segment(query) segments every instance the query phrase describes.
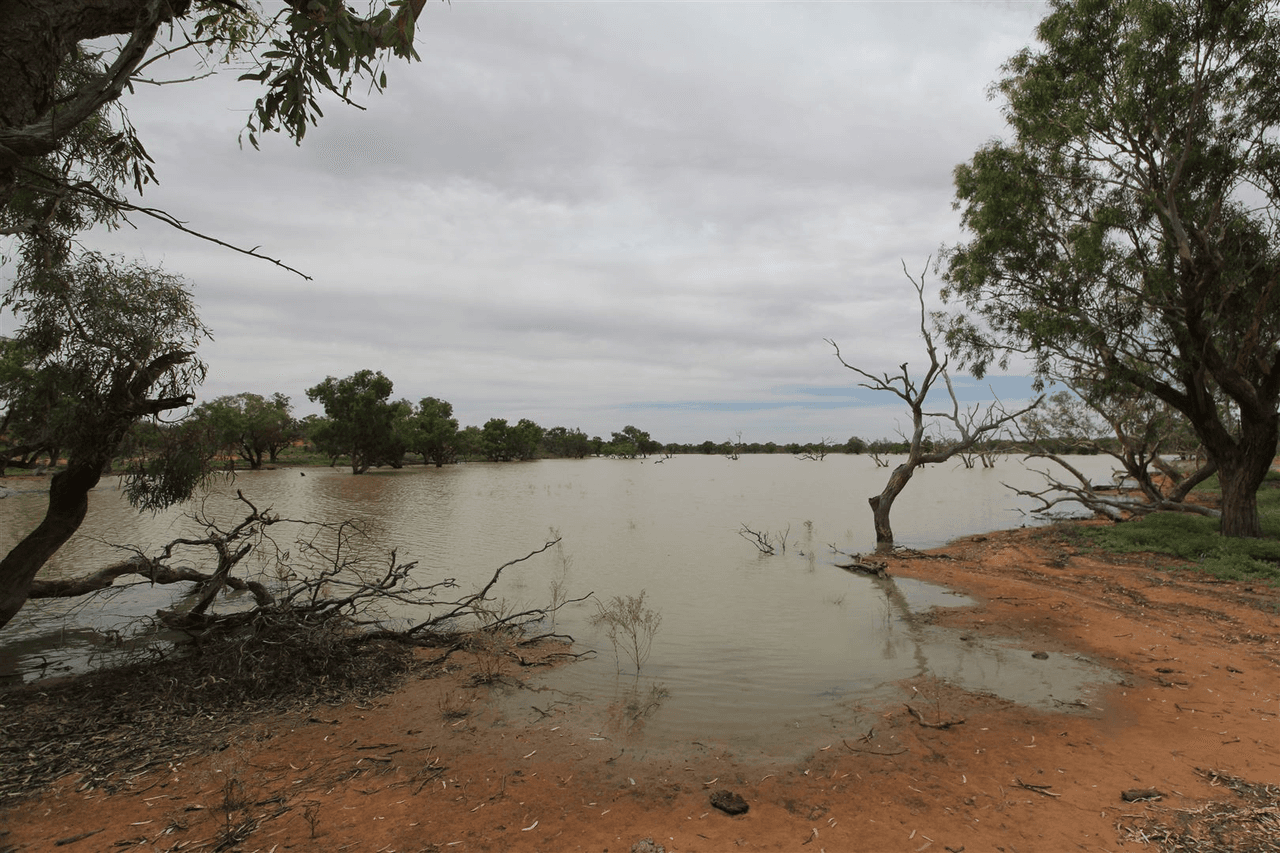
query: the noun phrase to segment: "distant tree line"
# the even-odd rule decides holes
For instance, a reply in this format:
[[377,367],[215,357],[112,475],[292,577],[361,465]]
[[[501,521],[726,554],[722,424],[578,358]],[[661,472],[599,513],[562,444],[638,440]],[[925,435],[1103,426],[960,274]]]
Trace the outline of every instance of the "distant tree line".
[[[504,418],[491,418],[482,425],[460,426],[449,401],[426,396],[417,403],[393,397],[394,383],[379,371],[362,370],[344,378],[329,377],[306,391],[308,399],[323,406],[324,414],[295,418],[290,398],[280,392],[267,396],[247,392],[223,396],[197,406],[191,416],[175,424],[138,423],[120,449],[120,457],[136,465],[138,460],[163,459],[168,466],[185,457],[188,466],[261,468],[266,464],[278,464],[286,448],[319,455],[333,465],[350,464],[355,474],[382,467],[400,468],[409,463],[439,467],[464,461],[523,461],[544,458],[606,457],[637,460],[656,455],[693,454],[736,456],[743,454],[785,454],[818,461],[830,453],[891,455],[907,453],[908,443],[904,438],[865,440],[855,435],[842,443],[826,439],[810,443],[745,442],[733,439],[695,443],[664,443],[631,424],[605,438],[564,426],[544,427],[525,417],[513,423]],[[1096,448],[1082,448],[1078,438],[1041,438],[1038,446],[1052,445],[1060,453],[1098,452]],[[978,451],[1001,454],[1027,451],[1022,442],[992,441]]]

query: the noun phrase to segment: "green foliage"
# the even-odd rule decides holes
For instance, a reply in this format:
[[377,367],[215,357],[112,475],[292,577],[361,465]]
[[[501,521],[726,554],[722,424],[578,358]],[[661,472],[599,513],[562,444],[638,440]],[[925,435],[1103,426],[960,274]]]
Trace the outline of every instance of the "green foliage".
[[483,433],[480,427],[473,425],[468,425],[459,431],[457,439],[457,449],[459,457],[472,458],[483,456]]
[[449,402],[432,397],[422,398],[413,419],[410,436],[410,450],[422,455],[424,463],[433,464],[437,467],[456,461],[459,428],[457,419],[452,417],[453,407]]
[[1015,138],[989,142],[955,172],[957,204],[970,240],[953,248],[945,259],[946,298],[965,304],[973,316],[951,318],[947,338],[978,376],[993,363],[1006,364],[1011,353],[1029,353],[1040,376],[1087,380],[1105,396],[1133,385],[1182,412],[1229,483],[1224,492],[1223,530],[1248,536],[1257,526],[1245,499],[1262,479],[1279,431],[1280,384],[1274,378],[1280,370],[1280,235],[1273,212],[1280,206],[1280,25],[1269,3],[1195,0],[1056,0],[1038,30],[1040,45],[1010,58],[996,87]]
[[134,433],[144,433],[147,438],[130,440],[125,467],[124,490],[126,498],[140,510],[156,512],[188,499],[203,485],[210,475],[210,450],[216,443],[206,424],[195,421],[170,426],[144,425],[150,428],[144,431],[135,428]]
[[[50,153],[25,158],[5,201],[0,206],[0,234],[22,235],[0,249],[0,261],[16,261],[25,272],[64,265],[70,261],[73,236],[100,223],[113,227],[120,221],[118,203],[124,200],[120,190],[129,186],[138,192],[156,180],[151,161],[119,103],[110,103],[67,130],[57,148]],[[106,69],[101,52],[81,45],[74,46],[63,63],[56,85],[57,98],[66,98],[103,75]],[[69,185],[82,191],[68,192]]]
[[537,457],[544,433],[543,428],[527,418],[523,418],[514,426],[510,425],[506,419],[494,418],[486,422],[478,437],[479,441],[478,451],[489,461],[531,460]]
[[367,17],[360,17],[342,0],[311,0],[306,5],[282,10],[272,22],[268,49],[257,53],[258,70],[241,75],[240,79],[264,84],[268,91],[256,102],[247,127],[248,140],[256,147],[259,133],[281,129],[300,144],[309,125],[314,125],[323,114],[317,98],[324,90],[351,104],[351,91],[356,81],[366,81],[372,91],[381,91],[387,83],[381,57],[386,51],[399,58],[418,59],[412,43],[416,15],[423,5],[405,0],[393,0]]
[[201,405],[194,414],[195,419],[207,423],[216,448],[237,454],[255,470],[262,468],[264,456],[274,461],[280,450],[292,441],[296,434],[295,423],[291,415],[289,398],[277,393],[270,399],[248,392],[235,395],[227,395]]
[[515,427],[509,429],[509,447],[515,458],[521,460],[531,460],[537,457],[544,433],[543,428],[528,418],[521,418]]
[[510,446],[510,427],[506,419],[492,418],[484,424],[479,439],[479,450],[488,461],[508,461],[514,457]]
[[[374,4],[363,17],[340,0],[292,2],[270,17],[256,5],[199,0],[186,4],[139,4],[130,0],[103,0],[90,15],[70,15],[59,9],[42,9],[47,0],[32,0],[0,24],[0,76],[13,83],[0,103],[0,133],[21,129],[0,151],[0,226],[25,225],[6,233],[22,235],[18,243],[38,254],[53,241],[65,251],[68,237],[98,222],[114,222],[128,208],[118,190],[129,184],[137,191],[156,180],[151,161],[129,121],[122,98],[151,64],[164,59],[163,74],[194,79],[223,65],[252,68],[239,79],[260,83],[264,90],[250,112],[245,132],[255,148],[262,133],[280,130],[299,143],[322,114],[320,98],[326,92],[349,104],[356,85],[365,82],[371,92],[387,86],[384,58],[417,59],[413,44],[415,26],[426,0],[388,0]],[[49,28],[45,38],[29,39],[34,20]]]
[[645,457],[652,453],[661,451],[663,446],[660,442],[654,441],[648,432],[631,425],[627,425],[621,431],[613,432],[609,443],[600,450],[603,454],[629,458]]
[[1217,532],[1215,520],[1203,516],[1168,512],[1154,513],[1133,521],[1102,527],[1080,528],[1081,537],[1097,547],[1125,553],[1152,552],[1191,561],[1200,570],[1215,576],[1230,579],[1261,579],[1273,584],[1280,584],[1280,484],[1273,480],[1258,492],[1259,512],[1265,539],[1223,537]]
[[326,419],[315,424],[309,437],[318,449],[334,458],[345,456],[350,457],[353,474],[362,474],[374,465],[390,460],[398,462],[397,447],[402,457],[404,449],[397,431],[397,421],[405,416],[408,403],[388,401],[393,389],[392,381],[379,371],[363,370],[343,379],[328,377],[321,383],[307,390],[308,399],[323,404]]
[[[205,368],[192,351],[208,334],[199,319],[185,281],[154,269],[91,253],[71,264],[19,276],[1,303],[19,319],[18,331],[0,347],[0,409],[5,429],[1,447],[7,459],[31,459],[43,452],[78,459],[112,459],[133,423],[188,404],[190,392],[202,381]],[[152,481],[142,489],[170,501],[184,496],[185,486]]]
[[546,431],[543,436],[542,445],[542,450],[548,457],[573,458],[583,458],[594,453],[594,447],[591,440],[579,429],[571,429],[561,426],[556,426]]

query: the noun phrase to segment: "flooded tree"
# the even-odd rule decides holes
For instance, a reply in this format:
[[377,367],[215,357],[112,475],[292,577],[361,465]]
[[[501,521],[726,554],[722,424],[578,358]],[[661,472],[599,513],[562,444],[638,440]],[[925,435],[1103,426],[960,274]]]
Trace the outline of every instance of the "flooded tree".
[[412,419],[410,431],[410,450],[422,455],[424,464],[431,464],[438,468],[445,464],[457,461],[459,422],[453,415],[452,403],[433,397],[426,397],[421,400]]
[[[841,364],[863,378],[857,385],[871,390],[891,393],[907,404],[912,426],[907,442],[907,458],[894,468],[882,492],[870,498],[877,543],[881,546],[892,546],[894,539],[890,519],[893,504],[919,468],[927,464],[939,464],[973,448],[980,442],[997,434],[1040,403],[1041,398],[1013,412],[1006,411],[998,400],[984,408],[977,406],[961,409],[948,369],[948,357],[940,357],[928,326],[924,298],[924,272],[917,278],[911,276],[903,263],[903,270],[916,292],[920,318],[919,329],[929,363],[921,377],[913,378],[905,361],[896,373],[873,374],[847,362],[835,341],[828,340]],[[950,410],[926,411],[927,397],[940,379],[945,386],[950,402]],[[945,426],[947,434],[929,435],[928,430],[932,425]]]
[[[3,302],[21,324],[15,334],[4,342],[5,369],[0,386],[0,405],[5,423],[4,454],[8,460],[37,456],[42,450],[67,462],[51,479],[48,506],[43,520],[0,560],[0,628],[25,605],[35,575],[80,526],[88,510],[88,494],[98,483],[136,422],[189,406],[206,369],[194,350],[207,335],[184,281],[159,270],[90,253],[73,262],[20,275]],[[139,507],[159,509],[186,498],[204,474],[203,466],[181,455],[164,454],[134,463],[125,493]]]
[[322,403],[327,419],[317,425],[311,436],[319,451],[332,455],[350,457],[353,474],[361,474],[393,455],[398,440],[396,418],[403,414],[402,407],[389,400],[393,387],[392,381],[379,371],[363,370],[341,380],[331,376],[306,391],[309,400]]

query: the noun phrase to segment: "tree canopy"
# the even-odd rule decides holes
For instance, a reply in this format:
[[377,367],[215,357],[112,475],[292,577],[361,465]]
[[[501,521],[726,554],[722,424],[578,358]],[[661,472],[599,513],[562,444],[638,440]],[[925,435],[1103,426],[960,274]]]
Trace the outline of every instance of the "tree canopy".
[[274,462],[281,449],[293,440],[295,433],[289,398],[277,392],[269,399],[257,394],[244,392],[236,395],[226,395],[202,404],[196,409],[195,418],[208,424],[220,449],[230,450],[255,470],[262,468],[264,457]]
[[[204,364],[194,356],[197,345],[209,335],[199,320],[185,282],[161,271],[91,253],[70,264],[18,281],[2,301],[20,322],[15,335],[5,342],[0,397],[4,420],[4,455],[8,461],[66,457],[66,467],[53,476],[44,520],[0,561],[0,628],[25,604],[33,576],[77,529],[87,510],[87,493],[96,485],[130,428],[140,420],[191,405],[193,389],[204,379]],[[187,496],[203,472],[165,456],[148,464],[136,463],[126,489],[136,504],[158,509]]]
[[89,7],[73,0],[0,0],[0,137],[0,234],[21,235],[24,245],[54,241],[85,227],[86,222],[109,221],[133,211],[152,214],[186,230],[176,219],[126,202],[119,189],[130,184],[137,193],[156,179],[150,159],[120,99],[140,81],[156,82],[176,56],[191,57],[178,79],[228,66],[241,70],[240,79],[262,86],[245,125],[247,138],[255,146],[262,133],[278,131],[299,142],[322,115],[321,100],[325,93],[350,104],[353,87],[363,81],[375,92],[385,87],[384,57],[415,58],[412,35],[427,0],[386,0],[361,17],[340,0],[286,0],[274,15],[255,4],[213,0],[102,0]]
[[413,419],[410,449],[422,455],[424,463],[440,467],[455,460],[458,452],[458,437],[459,425],[457,419],[452,416],[453,408],[451,403],[434,397],[426,397],[421,400]]
[[[334,456],[349,456],[354,474],[360,474],[392,455],[399,438],[396,422],[398,415],[404,414],[398,404],[389,400],[393,387],[392,381],[379,371],[362,370],[341,380],[331,376],[306,391],[308,398],[324,407],[327,420],[318,424],[311,437],[320,450]],[[405,450],[400,446],[400,457]]]
[[1274,3],[1195,0],[1056,0],[1037,31],[1039,44],[1010,58],[993,92],[1003,99],[1013,139],[991,141],[955,171],[957,202],[968,237],[945,257],[946,296],[970,309],[950,326],[948,343],[962,352],[976,374],[1016,353],[1028,354],[1042,377],[1056,373],[1100,388],[1133,386],[1184,413],[1218,468],[1223,490],[1222,533],[1256,537],[1260,532],[1254,495],[1274,456],[1280,424],[1280,316],[1277,287],[1280,265],[1280,31]]

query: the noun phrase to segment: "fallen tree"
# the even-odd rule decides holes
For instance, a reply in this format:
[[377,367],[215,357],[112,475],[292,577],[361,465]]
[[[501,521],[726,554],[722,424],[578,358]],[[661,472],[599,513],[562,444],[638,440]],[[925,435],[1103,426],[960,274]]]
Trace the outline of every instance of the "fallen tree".
[[[1119,521],[1159,511],[1173,511],[1220,517],[1220,510],[1185,500],[1194,488],[1217,472],[1217,465],[1211,460],[1203,461],[1196,441],[1178,412],[1150,395],[1131,389],[1104,390],[1083,381],[1067,382],[1067,389],[1053,394],[1043,408],[1024,419],[1018,430],[1028,448],[1027,459],[1040,458],[1053,463],[1065,477],[1041,470],[1047,486],[1042,490],[1010,489],[1039,503],[1033,511],[1045,515],[1064,505],[1079,504],[1100,518]],[[1115,483],[1097,484],[1057,451],[1063,446],[1077,453],[1109,455],[1118,465]],[[1164,458],[1170,453],[1198,460],[1193,468],[1183,469]]]
[[[159,623],[200,639],[210,634],[250,631],[286,620],[303,628],[332,621],[342,624],[355,642],[386,638],[407,644],[439,645],[443,636],[459,635],[469,629],[521,632],[565,606],[589,598],[561,599],[549,606],[499,614],[490,597],[505,571],[556,546],[558,538],[498,567],[477,591],[452,598],[447,593],[460,587],[456,577],[421,583],[414,573],[418,563],[401,561],[395,548],[380,554],[365,530],[353,521],[330,523],[289,519],[258,508],[238,490],[237,499],[246,511],[239,523],[227,528],[202,510],[190,517],[204,529],[204,536],[177,537],[149,556],[140,548],[130,545],[131,557],[77,578],[39,580],[32,585],[31,598],[72,598],[111,588],[122,578],[136,577],[141,584],[191,583],[193,593],[179,605],[156,612]],[[303,529],[292,551],[279,547],[269,532],[281,524]],[[232,572],[252,554],[260,558],[258,577],[241,577]],[[218,595],[226,589],[250,592],[254,603],[248,607]],[[568,636],[545,633],[521,639],[524,643],[552,637],[568,640]],[[214,554],[212,570],[199,569],[190,562],[207,562],[210,549]]]

